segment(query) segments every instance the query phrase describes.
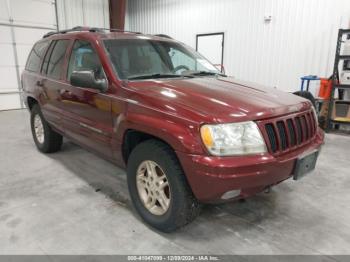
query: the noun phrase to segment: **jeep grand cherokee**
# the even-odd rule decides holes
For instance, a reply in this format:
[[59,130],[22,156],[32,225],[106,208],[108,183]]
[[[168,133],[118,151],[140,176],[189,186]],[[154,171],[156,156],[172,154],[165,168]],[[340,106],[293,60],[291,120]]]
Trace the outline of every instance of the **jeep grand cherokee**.
[[192,221],[199,212],[201,203],[213,203],[248,197],[292,177],[296,180],[314,169],[320,147],[323,142],[324,136],[317,123],[314,109],[309,101],[295,95],[235,79],[224,75],[205,58],[189,47],[168,37],[116,31],[112,32],[101,29],[80,27],[46,35],[34,45],[22,76],[23,97],[30,112],[31,128],[34,141],[38,149],[44,153],[56,152],[61,148],[63,136],[126,169],[130,196],[137,212],[150,225],[162,231],[170,232]]

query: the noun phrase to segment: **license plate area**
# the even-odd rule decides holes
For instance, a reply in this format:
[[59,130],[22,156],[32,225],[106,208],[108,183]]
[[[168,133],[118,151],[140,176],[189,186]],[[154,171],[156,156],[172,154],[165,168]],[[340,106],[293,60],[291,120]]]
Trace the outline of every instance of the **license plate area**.
[[316,164],[319,152],[317,151],[307,155],[299,158],[296,162],[296,163],[293,174],[293,179],[296,180],[297,180],[303,177],[315,169]]

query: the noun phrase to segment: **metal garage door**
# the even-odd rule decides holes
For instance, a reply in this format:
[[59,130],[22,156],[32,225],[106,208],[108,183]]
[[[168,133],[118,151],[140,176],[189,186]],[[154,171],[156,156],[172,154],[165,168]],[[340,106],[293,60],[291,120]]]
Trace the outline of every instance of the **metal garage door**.
[[20,93],[20,74],[24,68],[27,57],[34,43],[49,31],[56,30],[57,26],[55,1],[49,0],[0,0],[0,81],[0,110],[17,109],[24,106],[21,100]]

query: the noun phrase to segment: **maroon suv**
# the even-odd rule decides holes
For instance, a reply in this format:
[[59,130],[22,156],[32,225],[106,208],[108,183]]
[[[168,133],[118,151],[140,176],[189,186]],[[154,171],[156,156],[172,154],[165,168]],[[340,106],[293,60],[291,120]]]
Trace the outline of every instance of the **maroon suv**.
[[297,179],[314,169],[320,147],[324,138],[323,132],[318,127],[314,108],[308,100],[291,94],[245,82],[223,75],[206,59],[188,46],[167,37],[128,32],[112,32],[94,28],[75,28],[70,30],[47,34],[33,46],[22,76],[24,99],[31,114],[31,127],[35,144],[40,151],[46,153],[56,152],[61,148],[63,136],[113,162],[119,166],[127,169],[128,187],[133,204],[140,215],[148,223],[159,230],[170,232],[194,219],[199,212],[200,203],[219,202],[248,197],[292,177]]

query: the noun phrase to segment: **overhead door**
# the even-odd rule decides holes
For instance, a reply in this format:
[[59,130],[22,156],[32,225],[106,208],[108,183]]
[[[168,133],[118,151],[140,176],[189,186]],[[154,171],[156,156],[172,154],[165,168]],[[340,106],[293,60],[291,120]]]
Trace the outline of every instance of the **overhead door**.
[[29,53],[34,43],[42,37],[46,33],[57,29],[56,11],[55,6],[55,1],[49,0],[0,0],[0,60],[0,110],[17,109],[24,106],[21,100],[20,91],[20,75],[23,70]]

